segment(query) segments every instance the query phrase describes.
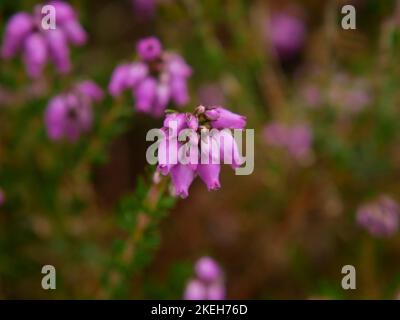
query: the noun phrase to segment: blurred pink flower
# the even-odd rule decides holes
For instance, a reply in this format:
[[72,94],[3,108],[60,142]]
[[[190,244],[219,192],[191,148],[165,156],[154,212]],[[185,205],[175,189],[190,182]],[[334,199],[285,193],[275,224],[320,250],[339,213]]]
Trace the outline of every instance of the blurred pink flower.
[[92,124],[92,104],[95,100],[97,102],[102,100],[103,96],[103,91],[93,82],[88,80],[77,84],[72,90],[63,94],[57,96],[50,100],[45,113],[44,120],[49,138],[54,141],[65,139],[71,142],[78,140],[81,134],[88,131]]
[[371,235],[379,237],[386,237],[394,235],[398,231],[399,217],[400,212],[398,203],[386,195],[381,195],[377,200],[363,205],[358,208],[357,213],[357,220],[358,224],[367,230]]
[[312,147],[313,135],[311,129],[308,125],[304,124],[296,124],[290,127],[285,124],[277,122],[272,122],[265,127],[263,133],[264,139],[267,144],[273,146],[284,147],[293,158],[297,160],[303,160],[308,158],[311,152]]
[[17,13],[10,18],[6,26],[5,33],[1,50],[1,56],[5,59],[9,59],[15,56],[17,53],[22,52],[23,59],[28,75],[32,78],[38,78],[42,74],[46,61],[51,60],[55,64],[56,68],[59,73],[66,73],[70,71],[71,65],[68,45],[71,44],[78,46],[83,45],[87,39],[86,33],[78,22],[75,12],[69,4],[61,1],[51,1],[47,4],[54,6],[56,11],[56,29],[43,29],[41,21],[42,19],[41,9],[43,5],[39,5],[35,6],[34,13],[30,14],[23,12]]
[[137,51],[140,61],[119,65],[113,72],[109,85],[109,91],[112,96],[116,97],[121,95],[125,90],[130,89],[135,99],[135,106],[137,111],[150,114],[157,117],[162,116],[164,111],[170,102],[174,102],[177,106],[184,106],[189,100],[187,81],[193,71],[179,55],[163,51],[161,44],[157,38],[153,37],[149,37],[139,41],[137,45]]
[[226,296],[226,291],[224,283],[224,276],[222,271],[220,267],[216,261],[209,257],[201,257],[197,262],[195,268],[195,278],[189,280],[186,286],[184,294],[184,300],[224,300]]
[[296,16],[285,12],[280,12],[272,14],[266,25],[266,33],[273,48],[280,59],[285,60],[291,59],[298,54],[304,45],[306,34],[306,29],[303,20]]

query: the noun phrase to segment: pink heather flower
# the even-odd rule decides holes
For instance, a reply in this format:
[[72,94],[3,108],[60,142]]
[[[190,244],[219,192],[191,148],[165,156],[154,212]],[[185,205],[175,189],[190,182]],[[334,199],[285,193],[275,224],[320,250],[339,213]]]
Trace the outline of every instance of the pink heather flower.
[[73,89],[66,93],[54,97],[49,103],[46,110],[44,118],[45,124],[47,129],[47,133],[50,139],[54,141],[58,141],[64,139],[73,142],[79,139],[80,135],[90,129],[92,122],[92,104],[95,100],[97,102],[103,99],[103,92],[94,82],[88,80],[76,84]]
[[11,17],[6,26],[6,29],[1,50],[1,54],[4,59],[10,59],[20,52],[22,53],[24,62],[28,75],[32,78],[36,78],[40,76],[47,61],[52,60],[56,68],[59,73],[66,73],[70,71],[71,67],[69,48],[69,44],[80,46],[84,44],[87,40],[87,36],[80,24],[72,7],[67,3],[60,1],[51,1],[47,4],[54,6],[56,11],[56,29],[45,30],[42,26],[42,18],[41,9],[43,5],[37,5],[34,10],[33,14],[28,14],[23,12],[18,13]]
[[24,43],[24,47],[23,58],[26,68],[28,75],[32,78],[36,78],[41,75],[48,56],[47,46],[45,38],[41,34],[37,33],[32,33],[34,34],[29,35]]
[[137,50],[136,48],[139,58],[140,58],[145,61],[153,61],[157,59],[161,56],[163,50],[160,41],[155,37],[148,37],[138,41],[137,46]]
[[100,102],[104,98],[104,94],[102,89],[96,84],[93,81],[89,80],[84,80],[86,81],[82,81],[76,85],[76,87],[77,91],[84,95],[88,97],[92,100],[96,102]]
[[302,48],[304,44],[306,33],[306,29],[303,20],[293,15],[283,12],[272,15],[266,26],[266,29],[269,39],[279,58],[283,60],[287,60],[292,58],[298,54]]
[[399,218],[400,210],[397,202],[387,196],[384,195],[379,197],[376,201],[365,204],[360,207],[357,211],[357,220],[358,224],[367,230],[371,235],[379,237],[388,237],[393,235],[398,231]]
[[224,300],[226,296],[226,290],[224,285],[220,282],[216,282],[208,286],[207,295],[207,300]]
[[212,258],[208,257],[204,257],[199,259],[195,266],[195,278],[189,280],[186,286],[184,294],[184,300],[221,300],[225,299],[226,295],[224,281],[224,276],[222,271],[220,267]]
[[196,274],[198,278],[204,281],[208,282],[212,282],[217,280],[222,277],[222,272],[219,265],[211,258],[206,256],[199,259],[196,264],[195,267]]
[[176,195],[185,198],[188,196],[189,192],[188,193],[189,188],[193,181],[195,176],[195,172],[189,167],[191,166],[179,164],[174,165],[170,170],[170,173],[172,181]]
[[[243,164],[243,160],[241,156],[236,142],[230,130],[231,128],[244,129],[246,118],[221,107],[215,108],[214,107],[208,108],[201,106],[193,113],[173,113],[167,114],[161,130],[163,137],[160,142],[158,149],[158,170],[161,174],[166,175],[170,174],[172,182],[176,195],[185,198],[189,195],[189,189],[197,174],[205,184],[209,191],[218,189],[221,187],[219,179],[220,169],[220,163],[229,163],[235,169]],[[187,138],[185,142],[177,140],[180,134],[188,134]],[[205,134],[204,128],[214,129]],[[226,124],[228,128],[222,128],[222,123]],[[220,131],[216,129],[225,129]]]
[[10,18],[6,26],[5,33],[1,50],[1,54],[3,58],[8,59],[14,56],[19,50],[23,48],[24,42],[28,35],[32,32],[34,25],[33,18],[29,15],[23,12],[16,14]]
[[201,281],[193,279],[188,282],[184,294],[184,300],[206,300],[207,296],[207,288]]
[[137,111],[150,114],[157,117],[160,117],[171,101],[178,106],[184,106],[189,100],[187,81],[192,72],[191,69],[186,63],[183,58],[178,55],[164,51],[161,44],[157,38],[153,37],[149,37],[141,40],[137,43],[137,53],[140,60],[136,62],[123,64],[116,67],[111,77],[109,85],[109,92],[114,97],[120,96],[125,90],[131,90],[135,100],[135,107]]
[[246,117],[236,114],[228,110],[221,107],[213,107],[206,111],[205,114],[211,121],[212,127],[218,129],[223,129],[227,128],[232,129],[243,129],[246,124]]
[[206,184],[209,191],[216,190],[217,190],[221,187],[219,179],[220,169],[220,165],[218,164],[199,164],[197,167],[197,173],[204,183]]
[[273,122],[265,127],[263,132],[265,141],[268,145],[281,147],[285,148],[292,157],[297,160],[302,160],[308,158],[311,151],[312,145],[313,137],[311,129],[308,125],[302,124],[298,124],[291,127],[281,123]]

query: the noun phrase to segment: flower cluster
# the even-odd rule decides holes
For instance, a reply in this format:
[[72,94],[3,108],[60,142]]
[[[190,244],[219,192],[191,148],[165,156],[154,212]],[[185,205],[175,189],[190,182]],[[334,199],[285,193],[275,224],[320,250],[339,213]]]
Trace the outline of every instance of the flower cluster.
[[399,221],[400,209],[398,205],[394,200],[387,196],[380,196],[376,201],[362,205],[357,211],[357,220],[358,224],[364,228],[370,233],[375,236],[381,237],[385,237],[390,236],[397,232],[398,228]]
[[263,131],[265,142],[270,145],[275,146],[284,147],[293,158],[297,160],[303,160],[308,158],[310,154],[311,150],[313,137],[312,132],[309,126],[304,124],[299,124],[289,127],[287,125],[277,122],[273,122],[266,126]]
[[[229,129],[244,129],[246,122],[246,118],[221,107],[209,107],[199,106],[194,113],[171,113],[167,115],[164,121],[164,126],[161,130],[163,137],[159,145],[158,152],[158,170],[164,175],[170,175],[176,195],[180,196],[184,198],[188,196],[188,190],[194,179],[198,175],[208,187],[208,190],[215,190],[220,188],[219,176],[221,159],[224,163],[228,163],[234,168],[238,168],[243,162],[236,142],[233,135]],[[189,138],[188,142],[181,140],[182,134],[185,138]]]
[[156,37],[150,37],[140,40],[137,44],[137,53],[140,61],[119,65],[113,72],[109,86],[109,91],[111,95],[115,97],[121,95],[124,90],[132,90],[135,101],[135,107],[137,111],[150,114],[158,117],[162,116],[170,101],[179,106],[185,105],[189,100],[187,84],[187,80],[192,73],[191,69],[186,63],[182,57],[174,53],[164,51],[160,42]]
[[47,4],[54,7],[56,15],[56,24],[55,29],[44,29],[42,25],[43,16],[41,10],[44,5],[36,5],[33,14],[29,14],[24,12],[20,12],[11,17],[7,24],[1,52],[2,58],[9,59],[13,57],[21,51],[28,76],[36,78],[42,74],[43,68],[49,58],[54,63],[59,73],[66,73],[70,71],[71,65],[69,54],[69,44],[80,46],[86,42],[87,36],[85,32],[77,19],[74,9],[67,3],[60,1],[52,1]]
[[210,257],[201,257],[197,262],[195,266],[195,278],[188,281],[184,295],[184,300],[221,300],[225,299],[226,293],[225,294],[224,276],[219,265]]
[[77,84],[68,92],[57,96],[50,100],[45,113],[45,123],[48,135],[51,140],[57,141],[63,139],[73,142],[77,140],[81,134],[89,130],[92,123],[92,103],[101,101],[103,98],[103,92],[94,82],[87,80]]

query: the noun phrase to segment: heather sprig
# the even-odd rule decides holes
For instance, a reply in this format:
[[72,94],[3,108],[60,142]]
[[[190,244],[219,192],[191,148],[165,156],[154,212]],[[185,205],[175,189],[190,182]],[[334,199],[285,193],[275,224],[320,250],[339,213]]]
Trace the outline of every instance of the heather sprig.
[[[210,191],[219,189],[221,185],[219,180],[219,176],[221,167],[221,161],[228,157],[231,161],[230,165],[234,169],[242,165],[243,161],[241,157],[237,143],[229,129],[244,129],[246,124],[246,119],[243,115],[236,114],[222,107],[217,106],[211,107],[200,106],[192,113],[181,113],[173,112],[167,114],[164,121],[164,125],[161,129],[163,136],[158,149],[158,169],[164,176],[170,175],[175,194],[185,199],[189,194],[189,189],[196,176],[200,177]],[[189,159],[186,164],[184,161],[174,162],[175,158],[181,159],[178,149],[183,143],[174,141],[186,128],[192,130],[190,139],[191,143],[187,151]]]
[[154,37],[148,37],[138,41],[136,48],[138,60],[132,63],[125,63],[118,66],[114,71],[111,78],[108,89],[110,94],[114,97],[120,96],[126,90],[131,90],[135,101],[135,107],[136,111],[150,114],[156,117],[161,117],[171,101],[176,106],[182,106],[189,102],[188,87],[187,81],[193,72],[182,57],[175,53],[164,50],[160,41]]
[[71,69],[70,52],[69,45],[81,46],[85,44],[87,40],[87,35],[78,20],[77,15],[73,7],[65,2],[56,0],[47,3],[55,8],[56,18],[56,24],[55,29],[44,29],[42,25],[42,15],[41,10],[44,4],[36,5],[32,14],[24,12],[17,13],[10,18],[7,24],[1,49],[1,56],[5,59],[10,59],[18,54],[22,55],[27,74],[32,78],[37,78],[42,75],[43,69],[48,60],[51,60],[60,74],[68,73]]

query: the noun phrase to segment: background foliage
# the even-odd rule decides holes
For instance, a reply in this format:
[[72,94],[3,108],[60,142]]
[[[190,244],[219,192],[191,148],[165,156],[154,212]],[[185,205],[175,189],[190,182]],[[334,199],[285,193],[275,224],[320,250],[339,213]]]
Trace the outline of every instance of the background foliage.
[[[395,1],[357,0],[357,31],[340,30],[340,1],[301,1],[193,0],[159,1],[155,17],[144,21],[136,16],[129,1],[75,1],[70,1],[79,13],[80,19],[90,36],[89,45],[72,51],[74,70],[68,77],[60,77],[49,67],[43,80],[33,82],[26,76],[19,59],[0,63],[0,184],[8,199],[0,209],[0,298],[181,298],[185,282],[190,277],[192,264],[200,255],[209,254],[220,262],[226,274],[228,298],[393,298],[400,281],[399,264],[400,239],[398,235],[388,239],[375,239],[355,224],[355,211],[360,204],[384,192],[400,201],[399,104],[399,62],[400,17]],[[248,127],[256,130],[256,168],[251,176],[234,176],[229,169],[222,171],[222,189],[209,194],[201,183],[196,182],[187,200],[178,200],[169,195],[168,181],[152,184],[153,168],[147,168],[145,157],[147,129],[161,126],[162,120],[134,113],[130,95],[114,101],[110,96],[95,106],[95,124],[91,132],[76,144],[50,142],[44,132],[43,113],[49,99],[79,79],[93,78],[105,89],[113,69],[119,62],[133,58],[136,40],[147,35],[157,35],[165,47],[179,52],[193,68],[194,74],[190,80],[191,102],[185,110],[192,111],[205,97],[200,94],[204,86],[212,86],[217,95],[207,94],[208,99],[222,99],[227,107],[248,117]],[[307,36],[303,51],[294,60],[282,64],[268,49],[264,33],[266,16],[276,11],[289,9],[297,5],[307,26]],[[306,164],[298,163],[279,150],[265,145],[261,131],[267,123],[277,120],[287,122],[305,121],[312,127],[314,138],[312,159]],[[350,114],[339,104],[325,98],[318,108],[310,108],[301,89],[308,85],[314,85],[322,97],[328,97],[340,74],[365,81],[371,98],[370,106],[355,114]],[[31,0],[1,0],[0,5],[0,34],[10,15],[20,10],[30,11],[36,2]],[[340,286],[342,265],[353,264],[357,270],[357,291],[343,291]],[[41,266],[51,264],[57,268],[57,291],[44,291],[41,287]]]

